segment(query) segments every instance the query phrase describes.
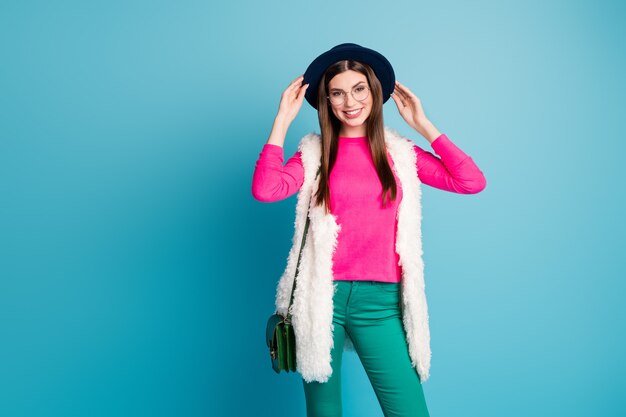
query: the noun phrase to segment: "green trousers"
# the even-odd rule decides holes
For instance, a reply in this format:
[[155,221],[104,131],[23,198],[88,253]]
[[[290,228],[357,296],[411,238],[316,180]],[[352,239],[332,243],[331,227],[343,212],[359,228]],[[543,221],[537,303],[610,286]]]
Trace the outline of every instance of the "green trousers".
[[350,336],[356,351],[372,385],[385,417],[425,417],[429,416],[419,375],[411,365],[405,333],[402,322],[400,284],[371,281],[339,281],[335,281],[337,289],[333,297],[334,306],[333,325],[334,346],[331,352],[333,373],[326,383],[302,381],[304,386],[307,412],[307,417],[342,417],[341,374],[342,357],[346,333]]

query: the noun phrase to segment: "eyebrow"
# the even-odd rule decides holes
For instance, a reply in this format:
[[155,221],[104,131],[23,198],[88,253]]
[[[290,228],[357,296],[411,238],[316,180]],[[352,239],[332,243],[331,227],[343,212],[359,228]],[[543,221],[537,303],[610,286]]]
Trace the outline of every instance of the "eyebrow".
[[[365,81],[361,81],[352,86],[352,88],[353,88],[358,85],[362,83],[365,83]],[[344,91],[338,88],[331,88],[331,91],[337,90]]]

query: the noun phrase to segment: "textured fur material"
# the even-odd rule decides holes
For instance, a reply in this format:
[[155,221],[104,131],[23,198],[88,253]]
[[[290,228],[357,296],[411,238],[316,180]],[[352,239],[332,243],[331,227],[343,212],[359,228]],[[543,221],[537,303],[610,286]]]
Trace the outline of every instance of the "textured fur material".
[[[276,313],[287,314],[299,253],[308,212],[310,222],[301,260],[291,312],[297,344],[296,355],[297,369],[306,381],[327,382],[332,373],[331,360],[331,350],[333,346],[333,296],[336,289],[332,272],[332,259],[341,227],[332,213],[325,214],[323,206],[311,207],[313,197],[319,186],[319,179],[314,179],[321,162],[321,136],[310,132],[301,139],[298,149],[301,153],[304,170],[304,181],[298,193],[292,244],[285,269],[276,287]],[[421,231],[421,183],[417,175],[416,155],[412,141],[402,136],[394,130],[385,126],[385,141],[388,152],[394,163],[394,171],[402,185],[403,195],[397,214],[398,227],[395,249],[399,256],[402,269],[401,298],[402,318],[412,365],[417,371],[423,384],[428,378],[431,358],[427,302],[425,293],[424,270]],[[354,346],[347,333],[343,350],[354,351]]]

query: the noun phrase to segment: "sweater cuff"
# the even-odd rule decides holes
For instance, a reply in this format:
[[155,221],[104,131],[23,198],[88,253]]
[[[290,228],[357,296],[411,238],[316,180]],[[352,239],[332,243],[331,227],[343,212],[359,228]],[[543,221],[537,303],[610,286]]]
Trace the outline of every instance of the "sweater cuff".
[[441,134],[431,145],[433,149],[441,158],[445,162],[447,166],[455,166],[460,163],[468,157],[468,155],[450,140],[445,134]]
[[284,158],[284,149],[282,146],[266,143],[263,147],[261,153],[262,158],[263,156],[275,158],[280,158],[281,162]]
[[439,153],[437,148],[445,147],[447,144],[443,142],[450,142],[449,138],[443,133],[441,133],[431,144],[431,146],[435,152]]

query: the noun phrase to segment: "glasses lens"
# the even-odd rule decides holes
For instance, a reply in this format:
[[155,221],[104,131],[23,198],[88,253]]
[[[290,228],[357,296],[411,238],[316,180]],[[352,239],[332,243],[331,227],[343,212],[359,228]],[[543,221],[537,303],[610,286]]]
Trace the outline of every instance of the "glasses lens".
[[357,86],[353,91],[353,96],[356,100],[360,101],[364,100],[368,97],[369,89],[363,86]]
[[335,105],[339,105],[343,103],[344,101],[344,94],[343,92],[333,91],[330,95],[330,99],[331,103]]

